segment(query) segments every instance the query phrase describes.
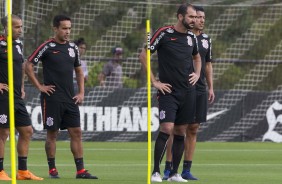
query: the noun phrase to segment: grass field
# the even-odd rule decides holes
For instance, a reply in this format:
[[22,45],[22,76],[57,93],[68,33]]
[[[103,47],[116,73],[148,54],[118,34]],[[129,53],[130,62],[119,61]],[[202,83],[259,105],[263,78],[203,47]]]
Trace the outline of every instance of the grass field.
[[[109,142],[84,142],[84,153],[85,167],[92,173],[98,176],[100,180],[80,180],[74,179],[75,175],[75,168],[72,156],[69,150],[69,142],[57,142],[57,153],[56,160],[61,179],[55,180],[48,179],[48,169],[44,149],[44,142],[38,141],[32,141],[30,148],[30,153],[28,163],[29,170],[40,176],[45,178],[44,181],[16,181],[20,184],[34,183],[49,184],[85,184],[89,183],[110,184],[147,184],[147,143]],[[228,143],[206,142],[200,142],[197,146],[196,152],[193,163],[193,174],[201,179],[198,181],[189,181],[189,183],[202,184],[263,184],[267,183],[274,184],[278,184],[282,183],[282,151],[281,144],[269,143]],[[6,150],[5,167],[6,171],[10,174],[9,144],[7,144]],[[182,163],[179,171],[182,171]],[[2,181],[0,183],[11,183]]]

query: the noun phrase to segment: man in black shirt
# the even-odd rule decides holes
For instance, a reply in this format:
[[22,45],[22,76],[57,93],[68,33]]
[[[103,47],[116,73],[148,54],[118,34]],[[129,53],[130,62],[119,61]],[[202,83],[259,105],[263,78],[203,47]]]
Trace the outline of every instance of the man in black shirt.
[[[195,25],[192,31],[197,37],[199,49],[199,52],[201,56],[202,64],[201,74],[199,79],[196,85],[196,110],[195,119],[193,124],[189,124],[186,131],[185,146],[184,158],[182,176],[184,179],[191,180],[199,180],[191,174],[190,170],[192,165],[192,161],[196,145],[197,133],[201,122],[206,122],[207,112],[207,102],[212,103],[215,97],[213,89],[213,80],[212,75],[213,71],[212,66],[212,47],[211,40],[207,34],[203,33],[204,26],[205,20],[205,13],[203,8],[198,6],[194,6],[197,12],[197,17]],[[208,86],[208,94],[207,90],[206,81]]]
[[[154,161],[154,167],[151,179],[152,182],[162,182],[160,174],[160,163],[165,152],[167,141],[170,135],[174,135],[172,148],[173,156],[173,169],[170,174],[169,181],[186,182],[177,172],[180,163],[184,148],[184,138],[187,125],[193,122],[194,118],[195,104],[195,84],[199,78],[201,67],[201,59],[198,51],[198,47],[196,37],[192,32],[188,32],[194,25],[196,17],[196,12],[193,6],[189,4],[182,4],[177,11],[177,23],[173,26],[165,26],[158,29],[153,35],[150,41],[150,49],[153,54],[157,50],[158,58],[158,64],[159,80],[157,80],[151,71],[151,80],[154,87],[158,89],[159,112],[160,130],[155,144]],[[144,48],[140,55],[140,60],[146,69],[146,51]]]
[[[58,172],[55,165],[56,139],[60,129],[67,129],[70,136],[70,144],[77,170],[76,178],[89,179],[97,179],[97,177],[93,176],[84,169],[82,139],[82,132],[80,126],[80,114],[78,104],[82,102],[84,98],[84,78],[79,57],[78,47],[73,43],[68,41],[69,39],[71,27],[71,19],[64,15],[56,15],[53,20],[53,28],[55,36],[42,44],[36,49],[28,59],[26,71],[31,81],[41,92],[41,103],[44,128],[47,129],[47,135],[45,147],[49,168],[49,174],[50,178],[59,178]],[[33,68],[40,61],[42,60],[44,84],[40,84],[34,73]],[[73,70],[75,70],[78,87],[78,94],[74,95],[73,74]]]
[[[197,17],[194,28],[192,29],[193,33],[197,36],[199,51],[201,57],[202,63],[201,74],[199,79],[196,84],[196,111],[195,118],[192,124],[189,124],[186,130],[184,158],[182,176],[184,179],[191,180],[199,180],[195,177],[190,172],[192,164],[192,161],[195,149],[196,144],[197,132],[199,128],[200,123],[206,122],[207,110],[207,102],[212,103],[215,97],[213,89],[212,71],[212,58],[211,39],[203,32],[205,20],[205,13],[203,8],[198,6],[194,6],[197,12]],[[170,149],[167,149],[167,157],[166,164],[164,172],[164,179],[168,178],[171,171],[171,166],[172,154]],[[169,141],[167,147],[170,148],[172,144],[172,141]],[[206,80],[208,85],[208,95],[206,89]]]
[[[13,67],[14,89],[14,96],[15,118],[15,127],[19,134],[17,146],[18,158],[18,172],[16,176],[18,180],[43,180],[43,178],[38,177],[31,173],[27,168],[27,159],[30,140],[33,133],[33,129],[31,125],[31,120],[25,106],[23,99],[25,96],[24,88],[24,84],[23,73],[24,67],[23,63],[24,61],[22,53],[22,42],[18,39],[21,35],[22,31],[22,21],[19,17],[15,15],[11,15],[12,19],[12,31]],[[6,141],[9,135],[9,111],[8,88],[8,75],[7,40],[7,34],[0,37],[0,105],[1,103],[0,112],[0,180],[12,180],[4,170],[3,164],[4,158],[4,150]],[[7,33],[7,17],[1,18],[1,23],[3,26],[6,33]]]

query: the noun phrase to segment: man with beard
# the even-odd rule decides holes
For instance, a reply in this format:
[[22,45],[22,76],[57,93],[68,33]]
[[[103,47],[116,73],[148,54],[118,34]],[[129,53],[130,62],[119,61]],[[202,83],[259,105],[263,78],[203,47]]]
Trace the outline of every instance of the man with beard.
[[[194,28],[192,30],[197,37],[199,49],[199,52],[201,56],[202,64],[201,74],[199,79],[196,84],[196,109],[195,118],[192,124],[188,124],[186,131],[185,144],[184,158],[182,176],[184,179],[191,180],[199,180],[190,173],[192,162],[196,144],[197,132],[199,128],[200,123],[206,122],[207,110],[207,102],[212,103],[215,97],[213,89],[213,84],[212,75],[213,71],[211,61],[212,63],[211,43],[211,39],[205,34],[203,32],[205,20],[205,13],[203,8],[199,6],[195,6],[195,7],[197,13],[197,17]],[[167,179],[171,170],[171,163],[172,157],[170,148],[172,143],[172,140],[168,143],[166,167],[164,173],[164,178],[162,179]],[[208,86],[208,92],[207,94],[206,87],[206,81]]]
[[[193,28],[196,17],[196,11],[192,5],[186,3],[179,6],[177,13],[177,23],[173,26],[165,26],[158,29],[153,35],[150,41],[150,49],[153,54],[157,50],[159,68],[158,66],[159,80],[157,80],[151,70],[151,80],[154,87],[158,89],[159,114],[160,128],[155,144],[154,161],[154,167],[151,179],[152,182],[162,182],[162,179],[160,175],[160,164],[165,152],[167,141],[172,134],[173,136],[173,145],[172,149],[173,155],[173,168],[167,181],[188,182],[185,180],[177,173],[184,149],[184,142],[185,132],[188,124],[194,122],[195,102],[195,84],[199,79],[201,67],[201,59],[198,51],[198,47],[196,37],[193,33],[188,31],[188,30]],[[147,70],[146,59],[146,51],[144,48],[139,57],[141,62]]]

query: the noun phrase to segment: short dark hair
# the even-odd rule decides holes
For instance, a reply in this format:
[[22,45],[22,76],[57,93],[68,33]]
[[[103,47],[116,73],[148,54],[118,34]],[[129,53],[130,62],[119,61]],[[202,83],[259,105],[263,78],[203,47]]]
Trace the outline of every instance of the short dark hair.
[[181,14],[183,16],[184,16],[188,13],[187,12],[188,7],[193,7],[191,8],[195,9],[193,5],[189,3],[184,3],[180,5],[177,11],[177,14],[176,15],[178,19],[178,15]]
[[[1,18],[1,23],[4,28],[6,28],[8,24],[8,16],[4,16],[6,17]],[[17,19],[21,20],[22,19],[18,16],[13,14],[11,15],[12,19]]]
[[57,27],[57,29],[60,25],[61,20],[62,21],[67,21],[65,20],[70,21],[71,21],[71,18],[65,15],[56,15],[53,19],[53,27]]
[[87,45],[86,44],[85,39],[81,37],[81,38],[76,39],[78,40],[74,40],[74,43],[78,46],[82,45],[83,44]]
[[194,6],[195,9],[198,13],[198,11],[205,12],[203,7],[201,6]]

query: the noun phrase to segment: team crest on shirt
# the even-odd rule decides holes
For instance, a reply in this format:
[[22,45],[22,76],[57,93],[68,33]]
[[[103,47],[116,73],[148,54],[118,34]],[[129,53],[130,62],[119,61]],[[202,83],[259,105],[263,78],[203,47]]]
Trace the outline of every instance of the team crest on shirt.
[[161,120],[165,119],[165,115],[166,117],[165,112],[164,110],[161,110],[159,116],[160,121]]
[[201,40],[203,48],[208,49],[209,45],[208,41],[205,39],[203,39]]
[[50,43],[49,44],[50,47],[55,47],[56,45],[56,44],[52,42]]
[[47,117],[46,124],[48,126],[53,126],[54,122],[53,123],[53,118],[51,117]]
[[0,116],[0,124],[6,124],[7,122],[7,115],[3,114],[1,115]]
[[22,55],[22,51],[20,46],[18,45],[16,45],[16,48],[19,54]]
[[7,42],[5,41],[0,41],[0,45],[5,46],[7,46]]
[[166,28],[166,32],[171,33],[175,32],[174,31],[172,28],[168,28],[167,30]]
[[68,48],[70,57],[75,57],[75,53],[73,48]]
[[192,38],[189,36],[187,36],[187,42],[189,46],[193,46]]

